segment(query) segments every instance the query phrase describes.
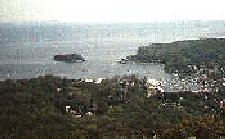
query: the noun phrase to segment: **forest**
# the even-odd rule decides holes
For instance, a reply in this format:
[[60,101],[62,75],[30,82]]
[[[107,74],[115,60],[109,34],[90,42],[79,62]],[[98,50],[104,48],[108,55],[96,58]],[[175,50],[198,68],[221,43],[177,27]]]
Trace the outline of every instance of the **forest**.
[[[146,92],[145,79],[140,79],[134,76],[125,78],[134,85],[125,85],[121,82],[121,78],[113,79],[105,79],[100,84],[91,83],[87,83],[78,79],[69,79],[51,76],[29,79],[16,79],[18,80],[9,79],[0,83],[1,103],[0,116],[1,135],[8,136],[58,136],[63,138],[72,137],[79,137],[104,138],[105,136],[114,137],[118,136],[131,138],[132,136],[139,137],[156,135],[161,138],[185,138],[193,136],[216,138],[225,134],[224,117],[224,109],[214,101],[216,99],[221,100],[225,99],[223,91],[214,94],[208,93],[198,94],[190,92],[178,92],[173,94],[164,92],[151,97],[146,97]],[[69,105],[82,116],[78,118],[76,115],[66,112],[65,106]],[[126,94],[120,89],[128,87]],[[204,109],[204,105],[210,107]],[[91,111],[92,115],[86,113]],[[206,95],[209,99],[204,99]],[[178,98],[183,97],[182,101]]]
[[204,65],[208,68],[213,68],[217,67],[220,68],[224,68],[225,66],[224,60],[225,58],[225,38],[203,38],[199,40],[191,40],[179,41],[168,43],[154,43],[150,44],[152,45],[139,47],[138,50],[137,55],[126,56],[128,57],[126,58],[132,61],[136,61],[138,63],[160,63],[165,64],[165,71],[169,73],[173,73],[175,70],[179,70],[181,73],[186,71],[189,64],[190,65],[196,65],[200,68],[200,65]]

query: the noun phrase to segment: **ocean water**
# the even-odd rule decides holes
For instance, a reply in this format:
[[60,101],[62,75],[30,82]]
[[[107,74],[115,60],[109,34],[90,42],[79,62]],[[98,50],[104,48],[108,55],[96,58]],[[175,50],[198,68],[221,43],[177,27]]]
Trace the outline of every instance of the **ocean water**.
[[[145,24],[61,24],[39,23],[28,23],[12,24],[0,23],[0,79],[13,78],[31,78],[46,74],[51,74],[71,78],[96,78],[101,77],[105,78],[120,75],[136,74],[140,77],[146,76],[149,78],[161,79],[162,78],[167,78],[171,75],[166,74],[163,70],[164,66],[159,64],[128,64],[124,65],[115,63],[117,58],[124,58],[128,55],[135,54],[139,46],[147,45],[154,42],[170,42],[179,40],[194,39],[205,37],[225,37],[225,21],[173,21],[169,22],[157,22]],[[82,63],[73,63],[55,62],[52,57],[57,54],[67,54],[75,53],[83,55],[86,61]]]

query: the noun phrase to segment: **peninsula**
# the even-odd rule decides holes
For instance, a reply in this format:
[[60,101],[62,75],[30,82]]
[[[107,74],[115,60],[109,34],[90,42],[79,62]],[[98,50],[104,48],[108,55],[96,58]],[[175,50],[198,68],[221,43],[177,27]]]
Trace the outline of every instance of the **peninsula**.
[[158,63],[165,64],[165,71],[169,73],[172,73],[177,70],[180,72],[184,72],[188,69],[188,65],[196,65],[197,67],[201,66],[205,66],[208,68],[214,67],[216,66],[220,68],[224,68],[225,66],[224,60],[225,58],[225,38],[201,38],[203,39],[195,40],[191,40],[177,41],[169,43],[153,43],[147,46],[143,46],[138,48],[138,51],[136,55],[130,55],[125,58],[129,60],[129,61],[133,61],[137,63]]

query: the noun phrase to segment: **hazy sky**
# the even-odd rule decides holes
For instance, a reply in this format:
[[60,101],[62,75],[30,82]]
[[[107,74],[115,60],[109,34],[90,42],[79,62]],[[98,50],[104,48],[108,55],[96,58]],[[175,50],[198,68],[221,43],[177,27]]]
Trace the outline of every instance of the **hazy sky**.
[[0,0],[0,22],[30,21],[34,21],[38,20],[41,21],[56,20],[60,22],[99,22],[109,23],[114,22],[149,22],[157,20],[216,20],[225,20],[225,10],[224,6],[225,4],[224,0]]

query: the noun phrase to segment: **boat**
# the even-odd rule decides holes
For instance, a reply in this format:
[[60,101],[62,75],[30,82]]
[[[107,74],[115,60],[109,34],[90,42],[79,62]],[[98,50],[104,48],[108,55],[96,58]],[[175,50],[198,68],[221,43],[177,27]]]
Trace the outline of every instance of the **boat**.
[[118,58],[117,61],[117,63],[122,64],[134,64],[134,62],[129,60],[129,59],[120,58],[122,59]]

